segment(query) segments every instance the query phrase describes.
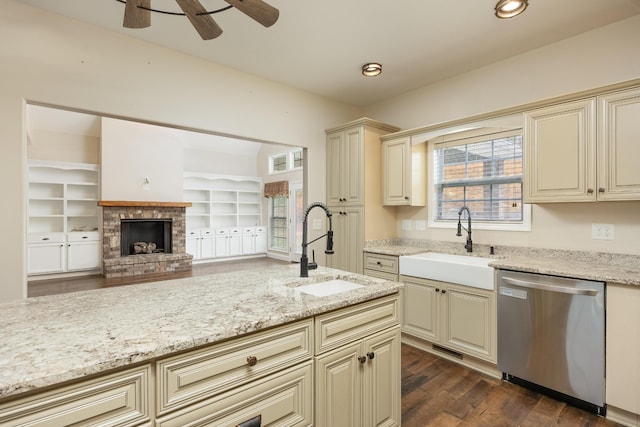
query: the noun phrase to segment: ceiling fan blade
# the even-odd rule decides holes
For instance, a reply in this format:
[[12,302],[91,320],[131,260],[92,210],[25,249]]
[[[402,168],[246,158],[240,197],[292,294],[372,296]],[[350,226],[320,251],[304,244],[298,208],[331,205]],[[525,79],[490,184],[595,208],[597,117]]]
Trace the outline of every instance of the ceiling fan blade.
[[[150,4],[150,0],[126,0],[123,26],[127,28],[145,28],[150,26],[151,17]],[[144,7],[145,9],[138,7],[139,6]]]
[[202,13],[206,13],[207,11],[198,0],[175,0],[178,4],[190,21],[203,40],[207,40],[215,38],[221,35],[223,31],[217,24],[210,15],[197,15]]
[[269,27],[277,21],[279,16],[279,10],[261,0],[225,0],[225,1],[261,24],[266,27]]

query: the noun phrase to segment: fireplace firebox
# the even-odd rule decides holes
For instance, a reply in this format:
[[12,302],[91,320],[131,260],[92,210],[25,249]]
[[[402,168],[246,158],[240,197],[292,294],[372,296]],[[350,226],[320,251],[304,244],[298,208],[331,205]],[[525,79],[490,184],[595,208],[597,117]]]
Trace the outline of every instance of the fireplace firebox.
[[155,253],[172,253],[172,219],[121,219],[121,256],[140,255]]

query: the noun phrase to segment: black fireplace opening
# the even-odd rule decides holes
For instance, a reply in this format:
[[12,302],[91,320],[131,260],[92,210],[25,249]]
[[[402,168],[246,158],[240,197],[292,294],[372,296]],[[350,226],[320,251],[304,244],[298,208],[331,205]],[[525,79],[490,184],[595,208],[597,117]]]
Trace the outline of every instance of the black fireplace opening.
[[152,254],[153,253],[172,253],[172,219],[121,219],[121,256]]

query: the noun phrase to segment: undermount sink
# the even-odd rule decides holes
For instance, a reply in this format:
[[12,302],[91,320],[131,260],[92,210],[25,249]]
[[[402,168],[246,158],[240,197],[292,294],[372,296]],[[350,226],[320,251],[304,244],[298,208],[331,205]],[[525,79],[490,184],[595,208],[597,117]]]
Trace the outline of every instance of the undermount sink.
[[435,280],[469,286],[482,289],[494,290],[494,269],[487,264],[493,259],[473,256],[455,255],[429,252],[412,255],[400,256],[399,272],[403,275]]
[[334,295],[340,293],[345,292],[364,287],[363,285],[339,279],[334,279],[327,281],[296,287],[295,290],[312,295],[320,297]]

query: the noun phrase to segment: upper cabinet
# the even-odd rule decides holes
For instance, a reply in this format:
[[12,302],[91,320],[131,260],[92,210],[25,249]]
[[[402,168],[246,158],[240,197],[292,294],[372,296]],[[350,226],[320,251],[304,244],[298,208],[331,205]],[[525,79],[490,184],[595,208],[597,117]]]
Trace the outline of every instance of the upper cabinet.
[[382,148],[383,192],[383,205],[426,206],[426,184],[427,180],[426,171],[426,143],[413,145],[409,136],[387,140],[383,139]]
[[363,179],[364,173],[364,128],[360,126],[354,128],[330,133],[327,136],[327,204],[346,204],[359,205],[363,203],[364,197],[364,183]]
[[526,112],[524,117],[525,127],[524,197],[526,203],[632,200],[640,200],[640,170],[635,163],[640,156],[640,89],[629,90],[607,94],[596,98],[585,99]]

